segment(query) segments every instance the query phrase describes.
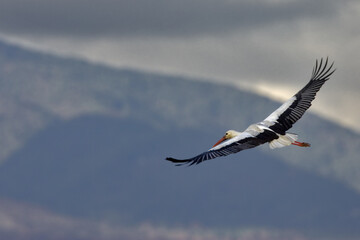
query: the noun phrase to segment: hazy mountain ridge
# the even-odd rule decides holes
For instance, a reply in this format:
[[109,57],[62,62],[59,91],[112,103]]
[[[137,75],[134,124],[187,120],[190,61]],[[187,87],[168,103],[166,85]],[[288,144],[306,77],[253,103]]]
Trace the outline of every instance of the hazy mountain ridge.
[[[163,160],[163,154],[184,155],[183,149],[196,150],[192,142],[187,140],[193,135],[202,136],[201,141],[215,137],[206,131],[195,128],[174,129],[171,133],[166,129],[160,129],[140,120],[130,119],[123,120],[116,118],[96,115],[82,117],[52,124],[31,138],[25,146],[14,154],[0,169],[0,195],[42,206],[62,214],[96,220],[106,219],[110,221],[137,225],[144,221],[172,226],[198,224],[214,228],[231,228],[261,226],[278,229],[295,229],[301,231],[314,231],[335,234],[359,234],[358,229],[360,218],[357,213],[360,208],[360,196],[341,184],[292,167],[275,158],[256,150],[245,151],[240,157],[235,155],[223,160],[209,162],[200,167],[178,168]],[[134,132],[141,133],[141,137],[129,138]],[[169,142],[169,137],[175,134],[177,138]]]
[[[314,115],[307,113],[291,131],[300,133],[300,139],[311,143],[314,147],[305,149],[293,147],[271,151],[265,146],[220,159],[204,163],[200,166],[189,168],[177,168],[163,159],[167,156],[188,157],[207,149],[229,128],[240,130],[245,128],[251,123],[261,121],[280,104],[263,97],[227,86],[218,85],[189,79],[129,70],[119,70],[72,59],[61,58],[20,49],[0,42],[0,80],[0,122],[2,159],[8,160],[0,166],[0,195],[40,205],[57,212],[68,215],[96,219],[113,219],[137,224],[142,221],[173,224],[203,224],[216,227],[231,226],[266,226],[284,229],[291,228],[329,232],[358,234],[360,195],[338,182],[311,174],[317,172],[359,189],[360,183],[358,156],[360,149],[359,135]],[[302,171],[298,167],[307,168],[309,172]],[[279,159],[291,164],[281,163]]]
[[[83,114],[98,113],[114,115],[121,117],[126,117],[130,116],[136,119],[144,119],[158,126],[165,126],[164,121],[180,126],[196,127],[210,129],[215,126],[223,128],[223,132],[215,133],[220,136],[226,130],[230,128],[241,130],[251,123],[260,121],[273,111],[279,104],[268,99],[230,87],[190,80],[179,77],[175,77],[125,70],[118,70],[77,60],[60,58],[45,54],[28,51],[0,42],[0,80],[2,86],[0,93],[1,130],[6,136],[0,144],[3,150],[0,157],[4,159],[21,146],[28,137],[55,119],[63,119],[72,118]],[[283,149],[269,152],[282,158],[286,161],[345,181],[360,190],[360,163],[356,160],[360,150],[360,136],[333,123],[324,121],[318,117],[307,113],[291,131],[300,133],[300,138],[313,144],[314,148],[305,150]],[[268,152],[267,147],[260,148]],[[286,158],[290,153],[292,158]],[[326,140],[326,144],[321,143]]]

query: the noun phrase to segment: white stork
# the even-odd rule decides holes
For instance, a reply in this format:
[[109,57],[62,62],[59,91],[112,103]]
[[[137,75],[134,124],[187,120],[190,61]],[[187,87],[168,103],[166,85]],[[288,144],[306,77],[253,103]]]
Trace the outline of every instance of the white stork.
[[189,165],[198,164],[204,161],[231,154],[258,146],[268,142],[271,149],[293,145],[301,147],[310,147],[309,143],[297,141],[298,135],[293,133],[286,132],[294,123],[298,121],[309,107],[314,99],[316,94],[324,83],[328,80],[335,70],[332,70],[333,62],[328,68],[328,57],[323,65],[323,59],[321,59],[319,64],[317,60],[313,70],[311,78],[307,85],[301,89],[301,90],[288,100],[261,122],[249,126],[244,132],[240,132],[233,130],[228,130],[225,134],[211,149],[192,158],[182,160],[168,157],[165,159],[178,165],[189,164]]

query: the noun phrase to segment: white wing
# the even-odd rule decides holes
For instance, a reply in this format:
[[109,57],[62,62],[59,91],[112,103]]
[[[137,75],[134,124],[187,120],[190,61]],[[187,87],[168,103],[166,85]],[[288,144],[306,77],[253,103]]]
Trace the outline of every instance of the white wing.
[[316,94],[333,73],[336,69],[332,70],[333,63],[327,68],[328,60],[327,58],[323,66],[323,60],[321,59],[319,65],[317,60],[311,77],[311,78],[307,85],[277,109],[264,120],[263,123],[276,132],[284,135],[286,131],[291,128],[293,124],[301,118],[307,109],[311,106],[311,102],[315,99]]
[[255,147],[263,143],[262,141],[247,132],[243,132],[237,136],[228,140],[227,140],[220,144],[192,158],[184,159],[166,158],[166,160],[177,163],[177,165],[190,164],[188,165],[198,164],[204,161],[216,158],[217,157],[226,156],[230,154],[236,153],[243,150]]

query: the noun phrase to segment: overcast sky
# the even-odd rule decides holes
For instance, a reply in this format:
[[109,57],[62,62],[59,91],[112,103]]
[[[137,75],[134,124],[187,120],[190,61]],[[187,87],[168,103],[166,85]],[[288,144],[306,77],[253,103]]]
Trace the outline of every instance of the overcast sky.
[[308,81],[316,58],[327,57],[334,61],[337,70],[333,77],[323,88],[314,103],[313,110],[360,130],[357,124],[360,112],[354,103],[360,103],[360,26],[360,1],[356,0],[250,0],[246,1],[226,0],[44,0],[0,0],[0,36],[8,40],[43,50],[69,55],[73,55],[116,66],[138,68],[152,71],[197,76],[250,88],[280,98],[290,97]]

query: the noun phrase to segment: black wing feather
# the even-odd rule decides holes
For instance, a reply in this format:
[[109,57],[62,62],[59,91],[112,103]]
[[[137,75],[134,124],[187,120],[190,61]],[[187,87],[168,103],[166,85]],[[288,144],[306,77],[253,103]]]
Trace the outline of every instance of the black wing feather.
[[[204,161],[231,154],[247,149],[252,148],[259,145],[260,144],[255,144],[248,138],[243,140],[249,140],[249,142],[242,143],[236,142],[233,143],[224,148],[222,148],[218,150],[210,150],[202,153],[192,158],[182,160],[169,157],[165,159],[167,160],[177,164],[176,165],[176,166],[180,166],[185,164],[189,164],[189,166],[196,164],[198,164]],[[252,138],[255,139],[257,138]]]
[[307,109],[311,106],[311,102],[315,99],[316,94],[333,73],[336,69],[332,70],[333,62],[328,68],[328,57],[324,64],[322,58],[319,64],[317,59],[312,73],[311,79],[306,86],[302,88],[299,92],[294,95],[295,99],[289,107],[282,113],[278,117],[277,122],[269,128],[281,134],[285,134],[286,131],[291,128],[293,124],[301,118]]
[[239,140],[221,148],[216,150],[210,150],[202,153],[192,158],[186,159],[182,159],[182,160],[169,157],[165,159],[177,164],[176,166],[187,164],[190,166],[194,164],[198,164],[204,161],[231,154],[236,153],[243,150],[250,149],[270,141],[279,137],[270,131],[266,130],[263,132],[256,136],[248,137]]
[[186,159],[181,160],[173,158],[166,158],[166,160],[176,163],[177,163],[176,166],[187,164],[190,166],[194,164],[198,164],[204,161],[212,159],[217,157],[226,156],[230,154],[234,153],[247,149],[257,146],[258,144],[255,145],[254,143],[257,139],[254,137],[250,137],[242,139],[241,140],[228,145],[225,147],[215,150],[210,150],[202,153],[192,158]]

